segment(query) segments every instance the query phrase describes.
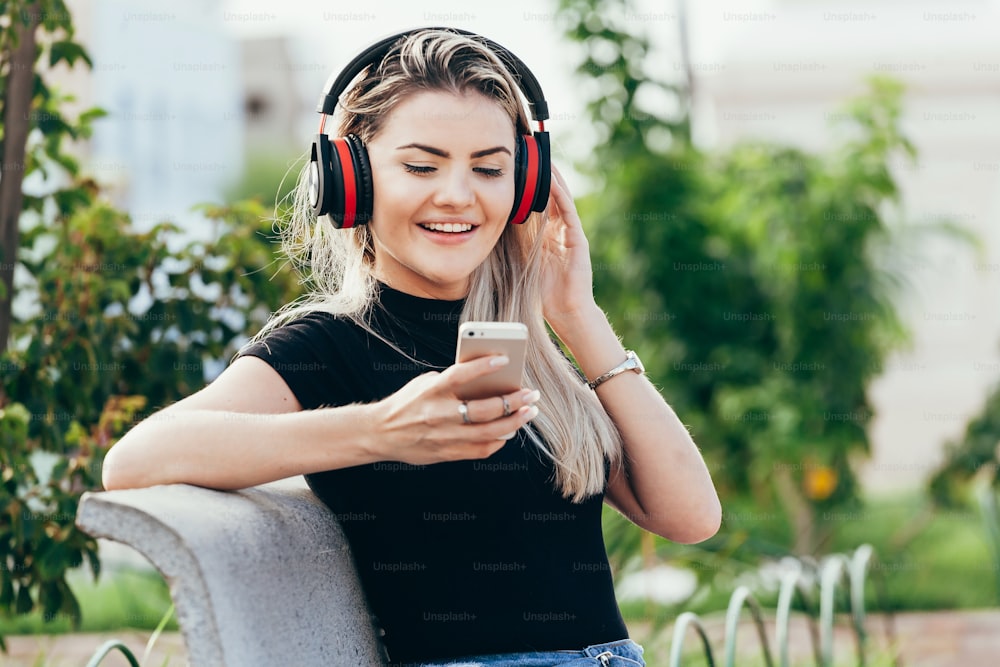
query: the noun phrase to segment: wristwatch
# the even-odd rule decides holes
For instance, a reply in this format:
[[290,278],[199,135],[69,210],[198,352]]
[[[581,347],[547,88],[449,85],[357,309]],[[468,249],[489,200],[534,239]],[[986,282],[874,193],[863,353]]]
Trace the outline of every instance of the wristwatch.
[[633,371],[638,374],[643,374],[645,371],[643,364],[634,351],[630,350],[626,350],[626,357],[625,361],[592,381],[588,382],[588,386],[593,390],[606,381],[626,371]]

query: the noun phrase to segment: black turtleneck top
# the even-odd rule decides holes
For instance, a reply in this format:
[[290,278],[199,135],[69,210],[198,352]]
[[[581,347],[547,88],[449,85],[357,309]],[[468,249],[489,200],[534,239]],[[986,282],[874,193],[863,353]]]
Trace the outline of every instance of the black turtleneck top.
[[[350,544],[359,575],[391,663],[440,660],[479,654],[577,649],[629,637],[616,602],[601,529],[602,493],[577,504],[563,498],[553,484],[553,468],[521,430],[490,458],[418,466],[389,461],[306,475],[310,488],[336,515]],[[371,327],[422,363],[416,363],[346,318],[315,311],[271,332],[266,338],[241,352],[265,360],[281,375],[304,409],[379,401],[427,370],[442,370],[454,362],[459,321],[464,302],[418,298],[380,284],[379,301],[372,313]]]

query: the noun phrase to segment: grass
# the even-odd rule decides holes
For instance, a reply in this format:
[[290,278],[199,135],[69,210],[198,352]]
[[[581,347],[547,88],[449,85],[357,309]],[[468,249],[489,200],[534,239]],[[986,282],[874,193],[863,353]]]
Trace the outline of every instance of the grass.
[[[84,632],[104,632],[127,628],[152,631],[158,626],[171,605],[168,586],[156,571],[126,568],[114,571],[105,571],[96,583],[88,570],[75,570],[67,576],[71,589],[76,593],[81,608],[82,620],[80,628],[75,630],[69,617],[60,613],[47,619],[39,612],[28,615],[9,618],[0,617],[0,634],[7,635],[40,634],[59,634],[77,631]],[[171,618],[166,627],[167,631],[177,630],[176,619]]]
[[[963,609],[994,607],[1000,602],[996,565],[992,558],[984,525],[978,511],[954,512],[930,512],[921,496],[909,495],[871,501],[861,509],[836,515],[834,537],[825,552],[850,553],[861,544],[868,543],[874,547],[877,562],[870,568],[866,607],[869,611]],[[663,606],[635,600],[621,603],[623,617],[627,620],[656,619],[672,619],[685,610],[701,614],[725,610],[735,587],[751,579],[747,566],[735,559],[718,566],[713,585],[699,592],[694,598],[676,606]],[[758,589],[755,594],[765,608],[774,608],[777,590]],[[874,583],[879,579],[885,582],[886,598],[876,597]]]
[[985,527],[979,512],[928,512],[915,497],[874,504],[865,520],[845,523],[835,543],[835,550],[846,550],[855,545],[867,542],[873,545],[879,558],[870,576],[884,577],[891,608],[920,610],[993,607],[998,604],[997,570],[990,551]]
[[[978,511],[930,511],[922,497],[913,495],[873,500],[859,510],[826,517],[835,524],[834,536],[825,552],[851,553],[862,543],[872,544],[877,559],[869,570],[865,608],[867,612],[992,608],[999,604],[997,569],[992,557],[983,520]],[[645,601],[626,601],[620,605],[627,624],[640,630],[633,635],[647,648],[646,656],[656,656],[656,663],[648,658],[649,667],[666,666],[672,637],[672,623],[682,611],[693,611],[719,625],[732,593],[739,584],[759,581],[744,564],[736,560],[720,559],[724,564],[710,566],[717,569],[714,585],[703,590],[692,599],[677,606],[658,605]],[[739,632],[740,667],[754,667],[765,664],[759,652],[748,650],[747,642],[754,630],[746,623]],[[868,664],[877,667],[893,664],[896,649],[885,645],[879,624],[879,640],[868,649]],[[696,667],[708,664],[700,651],[700,641],[692,630],[685,640],[685,665]],[[836,640],[835,665],[856,664],[853,640]],[[777,600],[777,590],[761,586],[754,593],[772,622]],[[710,635],[717,665],[724,661],[722,631]],[[875,595],[875,582],[880,578],[885,584],[885,597]],[[773,525],[775,544],[785,526]],[[812,659],[801,659],[792,664],[813,665]],[[839,616],[838,625],[845,625],[846,617]],[[749,619],[749,612],[743,611],[743,620]],[[818,584],[813,598],[818,601]],[[773,642],[773,625],[768,639]]]

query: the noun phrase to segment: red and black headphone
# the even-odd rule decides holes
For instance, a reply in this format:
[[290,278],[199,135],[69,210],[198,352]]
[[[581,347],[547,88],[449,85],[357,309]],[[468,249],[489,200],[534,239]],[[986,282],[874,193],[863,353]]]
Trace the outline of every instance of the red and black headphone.
[[551,175],[549,135],[544,129],[544,121],[549,118],[547,104],[537,80],[524,63],[504,47],[475,33],[455,28],[420,28],[392,35],[372,45],[352,60],[339,74],[320,99],[317,110],[322,116],[318,133],[312,144],[308,177],[310,204],[316,216],[328,215],[335,228],[350,228],[370,221],[373,207],[373,190],[371,169],[366,148],[360,138],[353,134],[331,139],[324,131],[327,116],[332,115],[340,96],[355,77],[366,67],[380,63],[400,40],[423,30],[443,30],[476,38],[493,51],[503,63],[527,99],[532,119],[539,123],[537,132],[517,136],[515,155],[515,196],[508,223],[519,224],[525,222],[532,211],[543,211],[548,201]]

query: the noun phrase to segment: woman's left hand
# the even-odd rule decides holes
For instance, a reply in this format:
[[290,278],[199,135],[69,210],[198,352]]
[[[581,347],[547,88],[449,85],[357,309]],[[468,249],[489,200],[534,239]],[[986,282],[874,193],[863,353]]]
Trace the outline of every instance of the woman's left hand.
[[542,283],[543,316],[555,330],[560,323],[570,323],[595,305],[592,282],[593,276],[588,242],[573,200],[565,181],[553,164],[550,194],[546,212],[548,220],[545,226],[542,250],[543,274]]

